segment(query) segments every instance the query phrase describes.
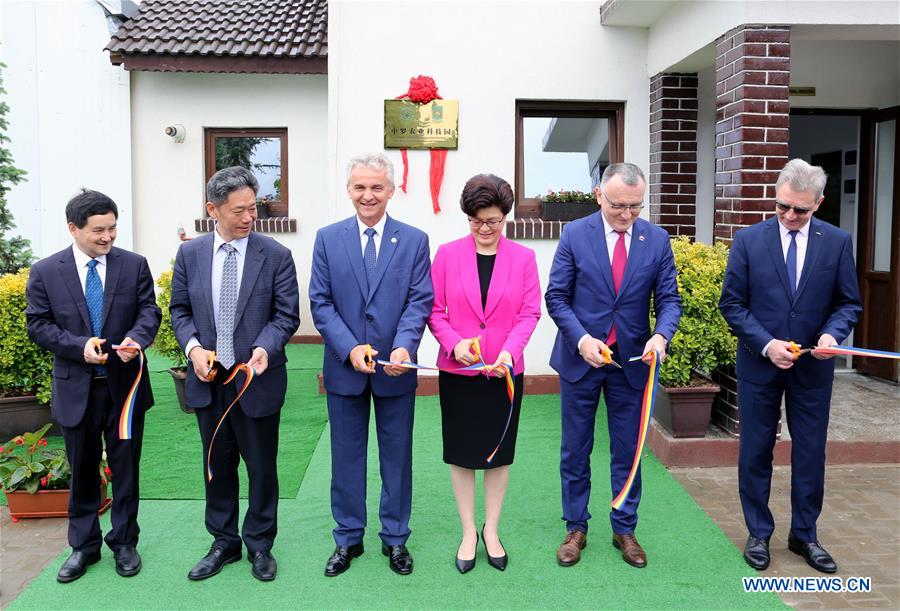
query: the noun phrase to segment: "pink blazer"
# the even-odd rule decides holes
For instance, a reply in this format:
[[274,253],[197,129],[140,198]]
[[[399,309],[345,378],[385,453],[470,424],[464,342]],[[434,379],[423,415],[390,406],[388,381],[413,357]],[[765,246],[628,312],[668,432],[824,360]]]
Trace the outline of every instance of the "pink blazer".
[[489,364],[495,362],[500,352],[506,350],[512,357],[515,374],[523,373],[524,369],[523,351],[541,315],[541,293],[535,255],[532,250],[501,236],[485,306],[482,306],[474,237],[470,236],[439,246],[431,268],[434,300],[428,326],[440,345],[437,366],[443,368],[459,368],[464,366],[453,358],[453,348],[463,339],[481,336],[480,344],[484,360]]

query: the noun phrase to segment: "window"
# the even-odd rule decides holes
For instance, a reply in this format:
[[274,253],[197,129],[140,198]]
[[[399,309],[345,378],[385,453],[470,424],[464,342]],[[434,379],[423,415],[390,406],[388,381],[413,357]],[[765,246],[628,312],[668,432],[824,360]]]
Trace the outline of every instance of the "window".
[[[274,217],[288,217],[288,145],[286,128],[205,128],[205,175],[204,186],[217,170],[237,165],[248,168],[253,172],[259,183],[259,190],[257,194],[257,206],[259,218]],[[205,205],[206,197],[205,191],[202,198]],[[207,216],[204,204],[204,217]]]
[[516,100],[516,217],[564,221],[596,211],[596,203],[590,191],[598,184],[603,171],[609,164],[623,161],[623,134],[624,104],[606,102],[535,100]]

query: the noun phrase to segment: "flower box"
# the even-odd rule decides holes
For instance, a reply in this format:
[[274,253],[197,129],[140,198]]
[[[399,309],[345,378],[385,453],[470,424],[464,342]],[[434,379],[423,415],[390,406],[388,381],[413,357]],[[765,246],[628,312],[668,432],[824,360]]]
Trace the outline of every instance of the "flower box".
[[570,221],[585,217],[600,210],[596,200],[586,201],[574,201],[570,202],[548,201],[542,201],[541,219],[552,221]]
[[[22,518],[68,517],[69,488],[59,490],[40,490],[33,494],[23,490],[18,490],[13,492],[5,491],[10,514],[13,522],[17,522]],[[112,501],[107,495],[108,484],[101,484],[101,498],[98,515],[102,515],[110,506]]]

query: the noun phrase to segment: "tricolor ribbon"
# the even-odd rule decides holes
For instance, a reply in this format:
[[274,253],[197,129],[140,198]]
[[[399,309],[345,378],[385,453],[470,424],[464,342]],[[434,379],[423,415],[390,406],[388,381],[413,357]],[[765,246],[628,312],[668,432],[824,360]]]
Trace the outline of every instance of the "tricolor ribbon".
[[120,415],[118,427],[119,440],[132,440],[132,424],[136,400],[143,370],[145,357],[143,351],[139,347],[132,345],[112,345],[110,349],[117,350],[132,350],[137,351],[139,360],[139,368],[135,379],[125,399]]
[[211,457],[214,444],[217,434],[230,411],[239,400],[249,386],[256,374],[255,370],[245,363],[240,363],[234,367],[233,371],[223,384],[226,385],[231,382],[239,371],[243,371],[246,375],[245,381],[235,398],[227,408],[221,417],[215,429],[209,445],[207,456],[207,477],[210,482],[213,477],[213,471],[211,465]]
[[[643,450],[648,434],[657,393],[659,374],[660,356],[657,351],[650,352],[649,373],[643,396],[641,407],[641,417],[638,441],[631,470],[621,491],[611,502],[611,506],[615,509],[621,509],[630,492],[636,478],[640,465]],[[641,360],[642,356],[632,357],[629,361]]]
[[836,346],[821,348],[814,348],[815,352],[819,354],[832,355],[844,355],[862,357],[884,358],[900,360],[900,353],[894,352],[852,347],[852,346]]
[[[511,366],[505,363],[498,365],[489,365],[484,361],[477,338],[473,338],[472,351],[475,356],[480,362],[466,367],[453,369],[442,368],[421,365],[410,361],[406,361],[399,363],[381,360],[374,361],[383,366],[397,366],[409,369],[436,371],[442,371],[448,373],[454,373],[472,371],[479,371],[491,374],[498,367],[504,367],[504,371],[510,406],[503,432],[498,443],[492,452],[486,457],[486,462],[490,464],[496,455],[505,439],[514,409],[515,401],[515,385]],[[366,354],[371,354],[371,346],[366,346]]]

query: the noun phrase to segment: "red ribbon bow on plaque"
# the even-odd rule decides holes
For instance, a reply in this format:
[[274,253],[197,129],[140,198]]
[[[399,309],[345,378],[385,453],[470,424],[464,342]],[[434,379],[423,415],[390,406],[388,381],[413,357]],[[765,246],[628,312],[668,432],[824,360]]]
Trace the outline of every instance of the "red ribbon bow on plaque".
[[[421,75],[411,78],[408,91],[394,99],[408,99],[417,104],[427,104],[436,99],[441,99],[435,81],[429,76]],[[435,149],[430,149],[431,161],[429,174],[430,178],[430,188],[434,213],[440,213],[439,196],[444,174],[444,168],[447,155],[447,149]],[[403,166],[403,175],[400,187],[403,192],[407,193],[408,161],[408,154],[407,149],[400,149]]]

